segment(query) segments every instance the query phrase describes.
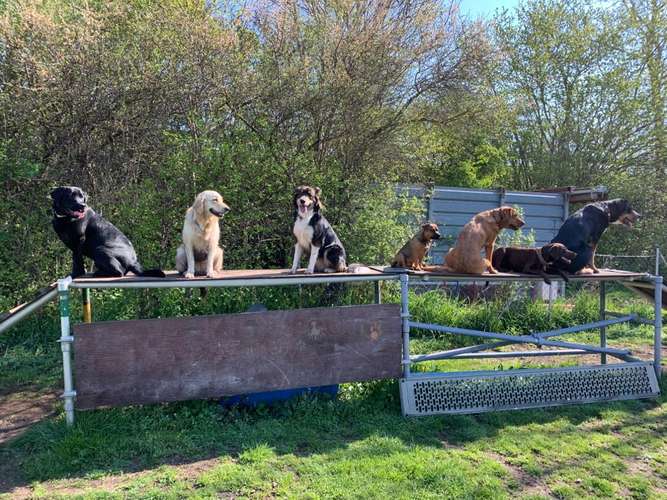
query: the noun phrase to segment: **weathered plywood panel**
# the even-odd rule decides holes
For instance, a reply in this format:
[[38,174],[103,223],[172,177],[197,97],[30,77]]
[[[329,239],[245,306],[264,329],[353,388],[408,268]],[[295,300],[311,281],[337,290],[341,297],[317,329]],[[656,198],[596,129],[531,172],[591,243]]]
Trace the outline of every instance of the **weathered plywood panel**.
[[75,385],[77,393],[77,408],[88,409],[97,407],[209,398],[246,393],[376,379],[401,377],[401,325],[398,305],[389,304],[327,308],[319,308],[184,318],[86,323],[74,325]]

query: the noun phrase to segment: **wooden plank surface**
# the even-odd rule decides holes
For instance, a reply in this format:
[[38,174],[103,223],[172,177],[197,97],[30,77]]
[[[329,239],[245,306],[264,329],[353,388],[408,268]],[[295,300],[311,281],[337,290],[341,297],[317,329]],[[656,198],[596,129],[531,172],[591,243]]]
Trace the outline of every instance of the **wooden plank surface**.
[[[651,282],[631,282],[629,283],[624,283],[624,286],[638,294],[642,297],[648,300],[649,302],[654,303],[655,299],[655,283]],[[667,286],[663,285],[661,290],[662,300],[662,309],[667,309]]]
[[185,318],[82,323],[74,325],[75,388],[77,392],[76,408],[91,409],[97,407],[209,398],[247,393],[397,377],[401,376],[401,326],[399,305],[387,304],[247,313]]
[[304,269],[300,269],[296,274],[290,274],[288,269],[252,269],[224,270],[215,278],[208,278],[205,276],[197,276],[191,279],[185,278],[176,271],[165,271],[166,277],[162,278],[137,276],[131,273],[123,277],[94,277],[90,274],[76,279],[74,283],[102,283],[125,282],[136,282],[171,281],[176,283],[184,281],[200,281],[203,283],[214,279],[223,280],[242,279],[287,278],[292,278],[297,277],[307,279],[315,277],[327,277],[333,279],[338,277],[361,276],[377,276],[383,273],[369,267],[361,267],[360,272],[330,273],[323,273],[305,274]]
[[[479,274],[473,274],[455,273],[438,266],[433,266],[434,270],[422,271],[408,271],[411,276],[428,278],[429,277],[452,281],[507,281],[531,279],[532,280],[541,280],[541,277],[533,274],[515,273],[503,273],[491,274],[487,273]],[[568,275],[569,279],[575,281],[582,281],[625,280],[629,281],[643,279],[649,276],[645,273],[640,273],[611,269],[602,269],[596,274]],[[387,273],[405,273],[406,269],[397,269],[386,266],[372,266],[373,269]],[[555,275],[549,275],[554,281],[562,280],[561,276]]]

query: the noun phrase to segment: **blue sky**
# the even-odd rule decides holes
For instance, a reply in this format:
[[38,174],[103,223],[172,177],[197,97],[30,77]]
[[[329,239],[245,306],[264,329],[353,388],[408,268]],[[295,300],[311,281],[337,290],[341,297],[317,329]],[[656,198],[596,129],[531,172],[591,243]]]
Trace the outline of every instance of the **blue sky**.
[[506,8],[510,10],[518,4],[519,0],[460,0],[461,12],[472,17],[484,16],[489,17],[498,9]]

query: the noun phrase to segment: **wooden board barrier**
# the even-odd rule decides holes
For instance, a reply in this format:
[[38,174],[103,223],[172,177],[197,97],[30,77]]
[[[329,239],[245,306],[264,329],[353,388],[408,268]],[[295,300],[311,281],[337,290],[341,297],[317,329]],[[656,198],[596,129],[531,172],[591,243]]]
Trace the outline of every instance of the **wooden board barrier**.
[[387,304],[259,312],[197,317],[84,323],[74,324],[74,369],[77,409],[210,398],[256,392],[388,378],[401,377],[401,326],[399,305]]

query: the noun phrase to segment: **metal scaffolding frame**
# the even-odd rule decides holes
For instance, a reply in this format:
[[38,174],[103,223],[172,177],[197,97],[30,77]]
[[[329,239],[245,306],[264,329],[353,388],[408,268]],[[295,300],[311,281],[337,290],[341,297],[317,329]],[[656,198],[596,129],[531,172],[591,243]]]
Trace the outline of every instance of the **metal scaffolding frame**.
[[[636,397],[651,397],[659,394],[660,356],[662,317],[662,277],[633,274],[614,276],[597,276],[576,277],[577,281],[600,281],[600,321],[524,335],[512,335],[410,321],[408,288],[411,279],[423,282],[436,281],[460,281],[462,276],[400,272],[385,272],[375,269],[366,274],[290,275],[255,275],[249,278],[239,275],[217,279],[155,279],[137,278],[99,279],[89,278],[73,280],[69,277],[59,280],[57,288],[60,306],[61,328],[60,343],[63,357],[64,399],[66,421],[69,426],[74,423],[75,391],[71,360],[73,338],[70,326],[70,290],[79,288],[84,291],[84,321],[91,321],[90,290],[101,288],[200,288],[273,286],[365,282],[375,282],[375,302],[381,303],[381,281],[400,281],[403,355],[402,356],[401,403],[404,415],[443,413],[460,413]],[[600,353],[601,365],[562,369],[513,370],[509,372],[485,372],[421,373],[411,371],[411,365],[426,361],[456,359],[558,356],[575,356]],[[653,320],[642,319],[633,314],[623,316],[605,309],[606,288],[604,281],[644,280],[655,284],[655,316]],[[654,325],[654,358],[652,363],[639,360],[627,349],[612,348],[607,345],[605,329],[609,326],[629,322]],[[491,340],[484,343],[430,354],[410,355],[410,329],[428,329],[450,335],[472,336]],[[453,400],[467,397],[468,407],[462,408],[445,401],[446,408],[429,406],[425,412],[415,408],[415,394],[428,398],[423,387],[428,387],[442,398],[444,386]],[[561,335],[592,329],[600,329],[600,346],[549,339]],[[522,275],[486,275],[466,278],[481,281],[540,281],[540,276]],[[554,350],[514,351],[496,351],[492,349],[514,344],[529,344],[559,348]],[[534,397],[541,387],[558,394],[550,399]],[[564,394],[561,388],[563,384],[573,387],[574,398]],[[594,390],[598,383],[606,383],[610,388],[607,393]],[[593,397],[577,392],[577,387],[584,387],[595,393]],[[499,405],[488,399],[490,394],[503,395]],[[617,358],[621,364],[607,364],[607,356]],[[480,406],[474,398],[479,395],[487,402]],[[630,379],[630,389],[619,383]],[[504,396],[521,388],[522,394]],[[525,404],[521,398],[534,398]],[[487,385],[479,389],[483,380]]]
[[[411,321],[408,304],[408,291],[410,280],[450,282],[459,281],[462,277],[448,274],[406,273],[400,275],[401,289],[401,315],[403,322],[403,378],[400,382],[403,415],[420,415],[446,413],[474,413],[486,411],[641,397],[653,397],[658,396],[661,360],[662,326],[662,277],[628,273],[615,276],[595,275],[578,276],[577,280],[599,281],[600,321],[558,329],[521,335],[511,335]],[[504,358],[587,355],[600,353],[600,365],[545,369],[522,369],[506,371],[425,373],[411,371],[411,365],[428,361],[479,358]],[[636,281],[651,282],[655,287],[653,320],[641,318],[634,314],[623,315],[606,310],[606,281]],[[654,326],[653,351],[653,362],[645,362],[631,355],[630,350],[607,347],[606,327],[622,323],[650,324]],[[493,340],[484,343],[427,354],[410,355],[410,329],[424,329],[451,335],[460,335]],[[600,330],[600,346],[553,340],[549,338],[594,329]],[[592,386],[587,394],[574,391],[575,397],[549,385],[548,377],[559,382],[555,384],[585,385],[592,380],[608,385],[606,393]],[[514,344],[533,344],[539,347],[548,346],[560,349],[529,351],[494,351],[493,349]],[[484,275],[479,281],[514,281],[508,276]],[[516,389],[514,398],[490,397],[493,392],[512,391]],[[625,386],[617,384],[619,377],[633,377]],[[617,358],[622,363],[607,365],[607,355]],[[517,279],[538,281],[542,278],[523,275]],[[459,399],[460,405],[451,401]]]
[[57,287],[60,309],[61,336],[58,341],[61,345],[63,368],[64,391],[61,396],[64,401],[65,417],[67,425],[73,425],[75,418],[74,414],[76,393],[72,368],[71,356],[74,339],[71,329],[70,312],[70,298],[72,289],[83,289],[83,318],[85,322],[92,322],[91,290],[95,289],[112,288],[134,289],[181,288],[225,288],[296,285],[373,282],[375,286],[374,295],[375,303],[381,303],[381,281],[398,281],[398,275],[371,270],[367,273],[358,273],[307,275],[303,274],[287,275],[287,270],[283,273],[264,276],[256,276],[241,277],[234,276],[215,279],[200,277],[192,279],[177,278],[174,272],[169,278],[138,278],[134,277],[114,278],[86,278],[74,280],[70,277],[58,280]]

